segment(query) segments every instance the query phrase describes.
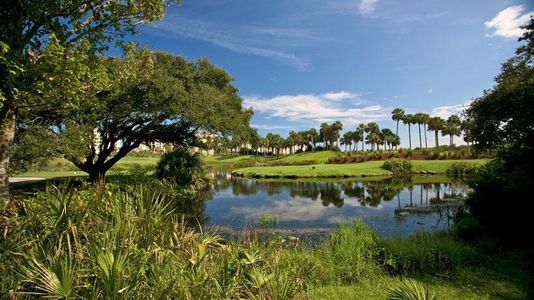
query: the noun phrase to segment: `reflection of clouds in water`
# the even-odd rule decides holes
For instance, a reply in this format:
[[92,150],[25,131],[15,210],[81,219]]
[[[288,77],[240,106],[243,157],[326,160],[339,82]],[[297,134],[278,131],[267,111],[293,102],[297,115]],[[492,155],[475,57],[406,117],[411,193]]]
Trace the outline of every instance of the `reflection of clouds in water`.
[[[323,206],[320,201],[311,201],[306,198],[295,197],[286,200],[274,201],[266,203],[266,205],[232,207],[231,209],[233,213],[241,215],[244,218],[248,218],[257,217],[263,215],[276,215],[280,217],[281,221],[313,221],[320,220],[324,221],[332,217],[331,216],[340,212],[338,208],[332,206],[326,207]],[[328,222],[332,224],[337,222]]]
[[399,234],[406,234],[421,230],[432,230],[448,227],[446,216],[442,221],[437,213],[401,215],[395,214],[395,209],[411,206],[432,205],[432,200],[437,198],[441,199],[466,193],[465,187],[460,185],[435,183],[423,185],[386,180],[379,182],[297,182],[246,180],[222,181],[212,199],[206,203],[208,217],[213,224],[242,228],[258,221],[262,215],[275,215],[280,217],[279,228],[333,228],[340,224],[349,224],[361,219],[382,235],[389,236]]

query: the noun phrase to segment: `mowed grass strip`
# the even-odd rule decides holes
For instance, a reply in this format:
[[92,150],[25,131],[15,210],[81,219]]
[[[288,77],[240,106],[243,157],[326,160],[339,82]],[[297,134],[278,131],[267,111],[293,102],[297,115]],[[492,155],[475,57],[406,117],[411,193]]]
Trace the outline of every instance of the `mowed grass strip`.
[[[352,177],[375,176],[386,176],[392,173],[381,168],[383,161],[368,161],[368,162],[352,164],[320,164],[300,166],[283,166],[261,167],[250,167],[238,169],[233,172],[233,175],[247,177],[275,177],[298,178],[321,177]],[[458,160],[415,160],[410,162],[413,164],[413,173],[428,172],[432,172],[438,174],[443,174],[451,164]],[[478,165],[484,164],[488,160],[465,160]]]
[[339,152],[329,151],[317,151],[315,152],[304,152],[291,155],[284,156],[279,158],[278,160],[290,163],[296,163],[304,161],[314,161],[319,164],[326,163],[330,157],[334,157],[341,154]]

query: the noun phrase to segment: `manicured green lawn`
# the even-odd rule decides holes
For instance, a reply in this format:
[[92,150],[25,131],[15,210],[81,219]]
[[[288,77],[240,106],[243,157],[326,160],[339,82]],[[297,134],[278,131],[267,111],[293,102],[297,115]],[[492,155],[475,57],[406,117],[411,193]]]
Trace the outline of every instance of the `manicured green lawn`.
[[[303,178],[308,177],[351,177],[374,176],[383,176],[390,175],[390,172],[381,168],[383,161],[368,161],[368,162],[352,164],[322,164],[299,166],[283,166],[261,167],[253,167],[237,169],[232,173],[238,176],[251,177],[299,177]],[[425,171],[439,173],[445,173],[446,169],[457,160],[421,160],[412,162],[414,172],[420,172]],[[483,164],[488,160],[466,160],[476,164]]]
[[[206,156],[202,156],[203,161],[209,164],[214,163],[232,163],[244,161],[249,160],[266,160],[265,156],[251,155],[208,155]],[[267,159],[272,159],[269,155]]]
[[316,152],[305,152],[296,154],[288,155],[273,156],[253,155],[210,155],[202,157],[204,162],[209,165],[216,165],[233,164],[243,162],[251,161],[268,162],[272,162],[281,161],[287,163],[312,162],[313,163],[325,163],[329,158],[334,157],[340,153],[332,151],[318,151]]
[[278,160],[290,163],[295,163],[305,161],[314,161],[317,163],[325,163],[327,162],[329,158],[334,157],[339,154],[339,152],[329,151],[318,151],[314,152],[306,152],[289,155],[282,157]]
[[160,158],[158,157],[138,157],[129,156],[122,158],[117,164],[118,166],[125,165],[132,165],[151,166],[156,165]]

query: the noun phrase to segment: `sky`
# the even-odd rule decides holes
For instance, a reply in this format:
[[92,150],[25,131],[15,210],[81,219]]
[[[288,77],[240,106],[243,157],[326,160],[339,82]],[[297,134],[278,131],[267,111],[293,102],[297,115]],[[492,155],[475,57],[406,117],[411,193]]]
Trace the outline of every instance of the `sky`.
[[[141,27],[139,32],[132,40],[155,51],[165,51],[194,60],[205,56],[212,63],[227,70],[232,77],[245,107],[253,107],[254,113],[251,123],[263,135],[270,131],[285,136],[289,130],[306,130],[312,127],[318,128],[320,123],[340,120],[344,125],[344,130],[354,130],[358,123],[377,122],[380,126],[395,129],[395,124],[391,119],[391,111],[398,106],[408,113],[424,112],[445,118],[454,113],[458,113],[472,100],[491,87],[502,63],[513,55],[522,32],[521,25],[526,23],[534,12],[534,1],[450,0],[403,1],[387,0],[279,0],[261,1],[239,0],[184,0],[182,6],[174,5],[169,8],[164,19]],[[407,145],[407,129],[401,125],[399,131],[403,147]]]

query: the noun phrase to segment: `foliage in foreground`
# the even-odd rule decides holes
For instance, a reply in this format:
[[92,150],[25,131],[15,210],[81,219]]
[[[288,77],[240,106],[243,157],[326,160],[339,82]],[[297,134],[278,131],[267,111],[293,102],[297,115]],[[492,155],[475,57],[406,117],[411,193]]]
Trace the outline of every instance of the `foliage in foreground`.
[[[179,213],[184,210],[184,200],[196,193],[177,189],[146,177],[138,176],[121,185],[109,184],[99,191],[89,186],[49,188],[35,197],[20,202],[21,207],[13,207],[4,211],[1,226],[4,234],[0,239],[0,294],[5,297],[11,289],[20,297],[41,296],[53,298],[198,299],[244,298],[255,299],[302,299],[317,286],[350,286],[399,275],[412,277],[438,275],[442,278],[450,278],[463,267],[480,262],[478,250],[452,239],[450,234],[419,235],[406,239],[381,239],[362,223],[341,227],[322,244],[312,247],[273,235],[261,235],[255,230],[238,241],[228,241],[213,233],[202,233],[188,228]],[[193,203],[188,206],[203,206]]]
[[434,294],[429,292],[427,288],[421,285],[414,280],[407,279],[399,282],[399,283],[391,292],[388,296],[388,300],[436,300],[437,298]]

